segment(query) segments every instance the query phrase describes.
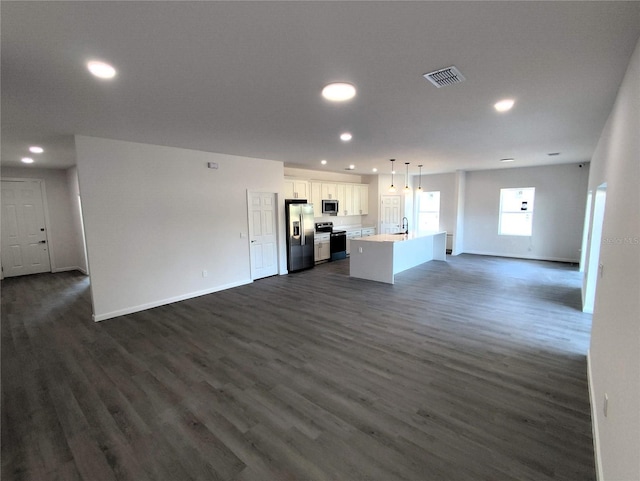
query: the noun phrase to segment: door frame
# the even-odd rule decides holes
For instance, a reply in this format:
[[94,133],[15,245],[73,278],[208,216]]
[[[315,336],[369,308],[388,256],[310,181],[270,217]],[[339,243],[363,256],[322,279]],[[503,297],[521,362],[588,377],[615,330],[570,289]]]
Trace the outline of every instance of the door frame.
[[604,223],[606,204],[607,183],[605,182],[597,187],[593,192],[592,197],[593,205],[591,211],[591,218],[588,244],[588,250],[586,256],[586,262],[583,281],[583,312],[589,313],[593,313],[595,306],[598,279],[602,274],[602,266],[599,261]]
[[[35,181],[39,182],[42,200],[45,226],[45,237],[47,242],[50,265],[50,272],[55,272],[56,270],[54,250],[49,234],[51,226],[48,203],[46,192],[45,180],[40,178],[29,178],[7,177],[0,177],[0,184],[5,181],[10,182],[28,182]],[[0,269],[0,279],[4,279],[3,269]]]
[[589,189],[587,196],[583,229],[583,236],[581,246],[579,272],[584,273],[586,269],[587,254],[588,250],[589,242],[591,235],[591,218],[593,199],[593,191]]
[[281,245],[283,237],[281,233],[281,226],[283,225],[282,214],[284,203],[281,207],[281,195],[280,193],[267,190],[251,190],[247,189],[246,194],[246,206],[247,216],[246,220],[247,224],[247,242],[246,242],[249,258],[249,276],[252,282],[254,281],[252,273],[251,256],[251,227],[250,222],[251,194],[269,194],[274,196],[275,202],[275,222],[276,244],[276,253],[277,271],[276,275],[281,275],[282,273],[281,263],[282,257],[282,250]]

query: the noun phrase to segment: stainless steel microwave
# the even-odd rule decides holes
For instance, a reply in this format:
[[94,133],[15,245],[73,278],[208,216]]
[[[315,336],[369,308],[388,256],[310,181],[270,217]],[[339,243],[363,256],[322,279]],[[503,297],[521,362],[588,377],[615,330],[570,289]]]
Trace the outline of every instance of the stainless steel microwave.
[[327,200],[323,199],[322,202],[322,213],[328,215],[337,215],[338,213],[338,200]]

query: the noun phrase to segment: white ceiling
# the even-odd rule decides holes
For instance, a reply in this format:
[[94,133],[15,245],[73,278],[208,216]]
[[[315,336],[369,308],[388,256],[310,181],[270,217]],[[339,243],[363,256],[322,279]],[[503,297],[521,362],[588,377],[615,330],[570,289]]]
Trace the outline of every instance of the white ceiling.
[[[384,173],[389,169],[388,158],[410,163],[412,173],[421,162],[425,173],[505,167],[497,161],[508,156],[516,159],[509,167],[588,161],[606,121],[630,57],[640,35],[640,2],[239,2],[1,2],[2,166],[19,165],[30,144],[45,147],[45,154],[33,155],[39,167],[64,167],[75,164],[73,133],[284,161],[286,165],[340,171],[352,163],[357,174],[367,174],[376,166]],[[358,87],[357,97],[346,105],[331,104],[320,97],[321,88],[330,81],[349,81]],[[455,64],[468,79],[462,83],[437,90],[421,74]],[[118,69],[119,75],[111,83],[95,79],[84,68],[90,58],[106,59]],[[491,106],[503,97],[513,97],[517,102],[511,113],[497,114]],[[353,141],[345,144],[337,138],[342,131],[353,132]]]

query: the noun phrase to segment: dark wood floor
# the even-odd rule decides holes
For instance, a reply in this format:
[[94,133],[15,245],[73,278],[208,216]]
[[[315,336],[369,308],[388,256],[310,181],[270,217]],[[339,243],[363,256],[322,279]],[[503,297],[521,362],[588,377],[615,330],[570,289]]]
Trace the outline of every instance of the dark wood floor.
[[92,323],[87,279],[73,272],[7,279],[2,282],[2,480],[245,480],[275,481],[438,480],[594,480],[595,476],[586,375],[586,360],[591,318],[580,312],[580,276],[575,267],[560,264],[464,255],[425,264],[397,276],[395,286],[348,278],[348,260],[326,264],[306,272],[264,279],[253,284],[99,323]]

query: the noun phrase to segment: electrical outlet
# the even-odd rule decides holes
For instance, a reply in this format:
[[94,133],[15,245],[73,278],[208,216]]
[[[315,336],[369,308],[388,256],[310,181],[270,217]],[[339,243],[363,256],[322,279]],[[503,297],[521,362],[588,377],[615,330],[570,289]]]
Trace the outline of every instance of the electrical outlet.
[[609,400],[608,395],[606,392],[604,395],[603,410],[604,416],[607,417],[608,415],[608,402]]
[[359,253],[363,253],[363,248],[361,247],[357,248],[359,249]]
[[208,277],[208,272],[207,270],[203,270],[202,273],[202,277],[204,278]]

